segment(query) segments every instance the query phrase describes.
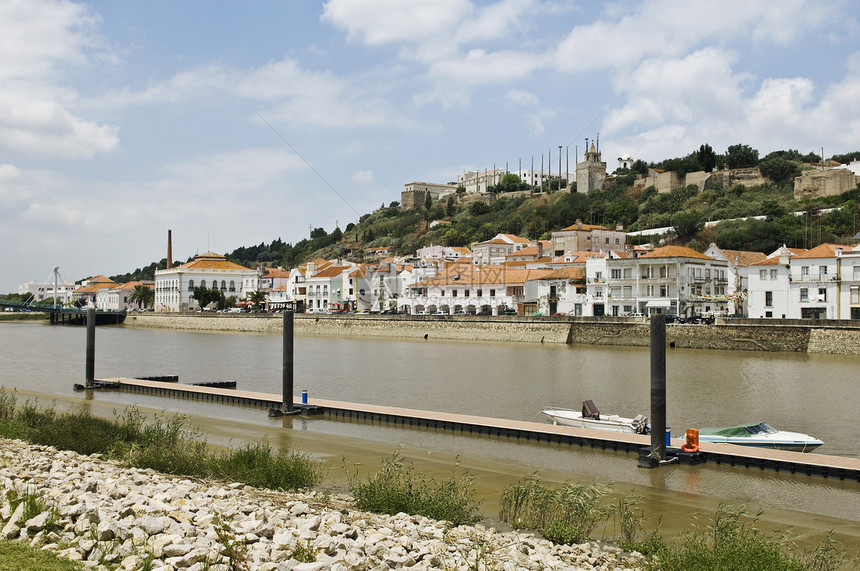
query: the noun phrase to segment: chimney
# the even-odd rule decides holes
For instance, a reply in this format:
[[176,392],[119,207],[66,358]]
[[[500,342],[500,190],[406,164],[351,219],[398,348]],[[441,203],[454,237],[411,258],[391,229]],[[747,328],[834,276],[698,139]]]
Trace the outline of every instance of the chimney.
[[539,239],[537,245],[538,249],[538,253],[537,258],[539,259],[543,258],[543,242]]
[[581,219],[577,219],[576,222],[576,229],[578,230],[582,230],[582,221]]
[[172,268],[172,230],[169,229],[168,232],[167,255],[167,262],[166,266],[168,270]]

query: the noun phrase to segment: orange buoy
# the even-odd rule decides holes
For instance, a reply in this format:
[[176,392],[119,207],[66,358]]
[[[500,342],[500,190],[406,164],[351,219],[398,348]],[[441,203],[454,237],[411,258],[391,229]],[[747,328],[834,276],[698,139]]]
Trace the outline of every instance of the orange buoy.
[[687,429],[686,434],[686,443],[681,446],[681,450],[685,452],[699,452],[699,433],[698,429]]

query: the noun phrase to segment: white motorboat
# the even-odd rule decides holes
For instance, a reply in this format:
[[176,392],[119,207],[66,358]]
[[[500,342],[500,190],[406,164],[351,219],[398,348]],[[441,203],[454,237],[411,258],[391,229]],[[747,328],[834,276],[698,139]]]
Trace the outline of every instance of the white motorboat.
[[763,422],[720,428],[699,428],[699,442],[720,443],[769,448],[792,451],[808,452],[822,445],[822,441],[806,434],[778,430]]
[[649,434],[650,428],[647,417],[638,414],[635,418],[626,418],[615,415],[602,415],[590,399],[583,402],[582,411],[551,407],[545,408],[541,411],[553,424],[558,425],[611,431],[635,434]]

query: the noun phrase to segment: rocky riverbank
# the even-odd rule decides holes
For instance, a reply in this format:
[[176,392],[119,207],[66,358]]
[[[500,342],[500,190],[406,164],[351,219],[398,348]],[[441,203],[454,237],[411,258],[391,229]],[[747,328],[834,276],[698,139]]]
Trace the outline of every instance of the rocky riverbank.
[[[596,543],[568,546],[554,544],[530,534],[514,532],[502,533],[480,526],[448,527],[442,522],[404,514],[385,516],[356,511],[347,497],[318,493],[283,493],[257,489],[238,483],[201,482],[123,466],[99,458],[0,438],[0,463],[2,538],[24,541],[72,560],[82,561],[90,569],[217,570],[236,568],[262,570],[376,570],[406,568],[415,569],[639,569],[643,558],[637,554],[626,555],[615,547]],[[36,512],[25,515],[26,505],[40,505]],[[38,498],[33,502],[23,501],[13,508],[15,498]]]

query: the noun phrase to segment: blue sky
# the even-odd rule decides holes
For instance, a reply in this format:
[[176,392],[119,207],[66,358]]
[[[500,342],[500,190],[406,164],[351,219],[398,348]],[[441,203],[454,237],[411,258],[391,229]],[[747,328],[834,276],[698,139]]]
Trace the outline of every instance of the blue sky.
[[309,227],[341,228],[383,204],[399,199],[404,184],[414,181],[450,182],[465,170],[536,164],[551,151],[556,165],[559,144],[569,148],[571,162],[599,132],[602,154],[612,170],[623,152],[650,162],[685,155],[707,142],[719,153],[734,143],[747,143],[762,152],[789,148],[833,154],[860,150],[860,5],[850,0],[702,1],[651,0],[618,2],[515,0],[331,0],[327,2],[123,1],[0,0],[0,292],[16,291],[19,282],[49,279],[55,264],[66,281],[130,271],[166,256],[166,229],[173,229],[173,256],[179,260],[209,250],[222,252],[279,238],[292,243],[308,236]]

